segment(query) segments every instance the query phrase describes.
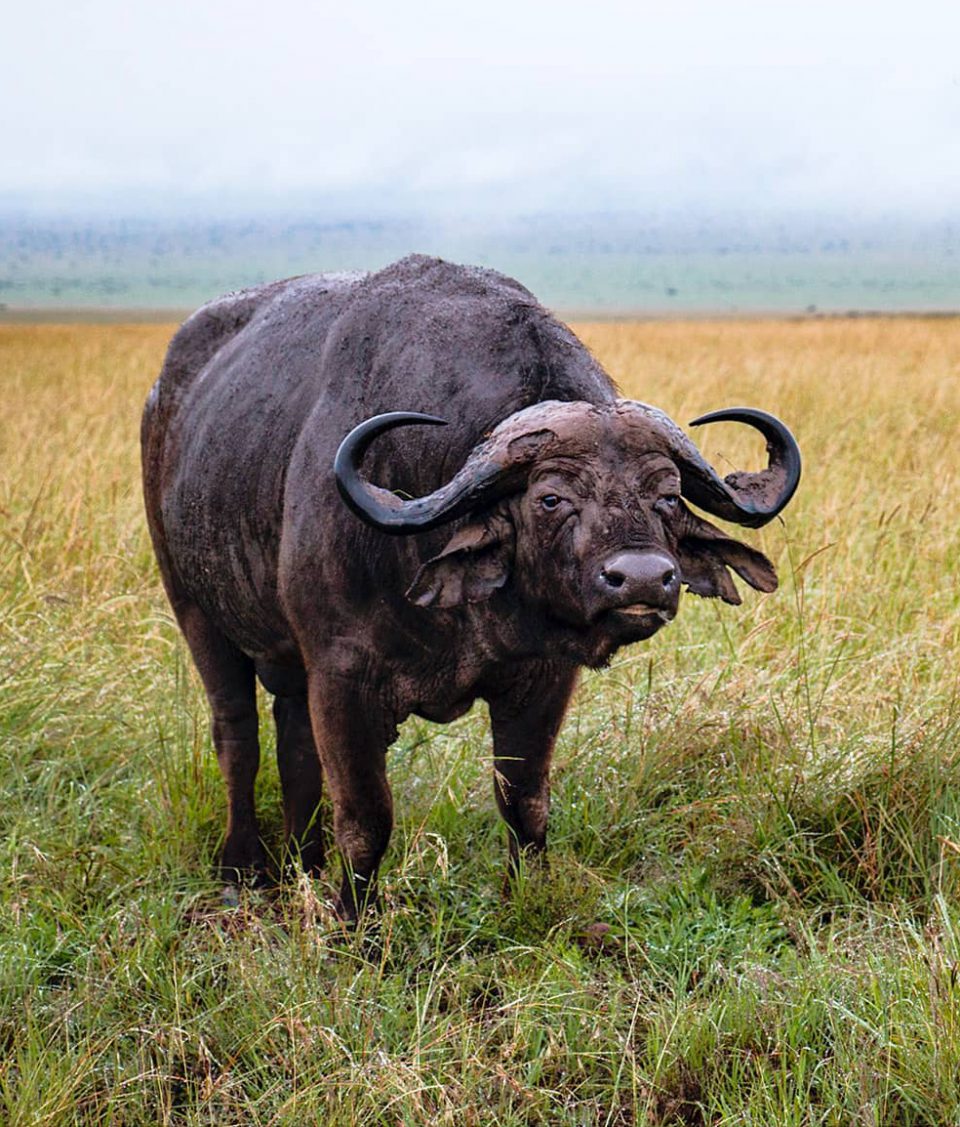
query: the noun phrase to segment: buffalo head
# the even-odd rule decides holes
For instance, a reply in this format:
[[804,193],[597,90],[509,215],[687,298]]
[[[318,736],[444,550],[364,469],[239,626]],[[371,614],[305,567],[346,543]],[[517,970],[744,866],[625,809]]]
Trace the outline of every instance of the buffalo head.
[[388,533],[411,534],[467,517],[440,553],[422,565],[407,594],[419,606],[445,608],[484,601],[507,584],[526,607],[537,607],[559,624],[594,639],[583,654],[590,665],[603,660],[620,645],[648,637],[675,616],[682,584],[698,595],[741,602],[728,568],[758,590],[771,591],[778,585],[775,570],[765,555],[731,538],[686,507],[685,499],[711,514],[747,527],[759,527],[775,517],[789,501],[800,479],[800,458],[796,443],[784,425],[767,413],[745,408],[714,412],[690,425],[722,420],[742,421],[758,429],[768,441],[769,465],[758,473],[737,472],[722,480],[678,427],[664,413],[637,401],[621,400],[607,406],[576,402],[543,402],[507,417],[478,445],[453,479],[426,497],[406,500],[361,478],[358,468],[365,450],[377,435],[400,425],[443,423],[433,416],[396,412],[367,420],[349,434],[338,451],[335,472],[343,499],[362,520]]

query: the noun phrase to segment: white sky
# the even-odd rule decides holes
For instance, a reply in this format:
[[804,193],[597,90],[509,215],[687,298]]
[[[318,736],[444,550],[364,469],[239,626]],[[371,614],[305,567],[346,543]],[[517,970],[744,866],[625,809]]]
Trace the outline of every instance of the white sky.
[[677,207],[880,210],[937,215],[960,213],[960,0],[634,0],[475,0],[467,5],[448,0],[192,0],[17,0],[4,11],[0,57],[0,195],[94,198],[119,191],[164,199],[261,197],[279,202],[298,193],[319,193],[346,206],[401,209]]

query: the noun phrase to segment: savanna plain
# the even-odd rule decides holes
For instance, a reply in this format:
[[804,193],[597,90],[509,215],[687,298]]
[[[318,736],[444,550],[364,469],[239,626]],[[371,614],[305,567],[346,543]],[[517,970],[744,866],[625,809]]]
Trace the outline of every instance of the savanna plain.
[[[607,671],[585,676],[559,742],[554,771],[550,872],[523,874],[511,900],[500,895],[507,842],[494,808],[487,716],[479,707],[451,727],[408,721],[389,757],[398,822],[385,865],[380,919],[346,935],[325,907],[332,883],[292,881],[226,905],[212,873],[226,811],[201,690],[161,591],[141,511],[137,439],[140,408],[174,326],[0,326],[0,1120],[4,1125],[119,1124],[813,1125],[960,1125],[960,458],[960,319],[859,319],[581,324],[577,330],[625,391],[684,421],[713,408],[744,403],[770,409],[793,427],[806,458],[802,486],[781,520],[746,538],[777,562],[782,586],[768,597],[746,589],[740,608],[684,597],[677,620],[650,643],[621,652]],[[720,472],[764,461],[757,436],[725,423],[696,436]],[[281,803],[265,699],[259,796],[268,848],[280,853]]]

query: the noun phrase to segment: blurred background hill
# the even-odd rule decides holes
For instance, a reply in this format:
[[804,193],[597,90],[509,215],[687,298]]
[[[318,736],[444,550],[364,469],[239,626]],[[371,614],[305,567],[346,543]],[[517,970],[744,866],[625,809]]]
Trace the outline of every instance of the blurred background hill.
[[178,314],[219,293],[296,273],[376,268],[413,250],[490,266],[521,279],[543,301],[567,316],[788,314],[867,312],[944,312],[960,308],[960,225],[949,220],[910,222],[892,216],[864,222],[841,216],[780,215],[771,217],[617,213],[597,215],[537,213],[512,217],[370,217],[338,219],[299,214],[125,216],[60,214],[39,216],[10,211],[0,215],[0,301],[7,311],[144,311]]

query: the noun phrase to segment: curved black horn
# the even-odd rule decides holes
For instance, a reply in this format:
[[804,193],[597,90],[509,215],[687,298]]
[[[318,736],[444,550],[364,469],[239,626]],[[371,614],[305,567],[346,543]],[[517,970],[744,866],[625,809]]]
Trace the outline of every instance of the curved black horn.
[[350,509],[365,522],[385,532],[399,535],[425,531],[448,522],[480,503],[495,480],[503,475],[504,467],[489,461],[471,464],[472,459],[446,484],[425,497],[407,500],[360,477],[359,467],[365,452],[375,438],[394,428],[407,425],[447,425],[444,419],[416,412],[391,412],[369,418],[350,431],[340,444],[334,460],[334,473],[341,496]]
[[801,477],[801,458],[799,448],[789,429],[772,414],[752,408],[740,407],[719,410],[700,416],[688,425],[696,426],[719,421],[742,422],[760,431],[767,441],[768,465],[765,470],[757,472],[736,471],[721,479],[707,462],[698,454],[685,473],[682,465],[681,474],[684,494],[701,508],[724,519],[752,528],[759,528],[779,514],[793,496]]

